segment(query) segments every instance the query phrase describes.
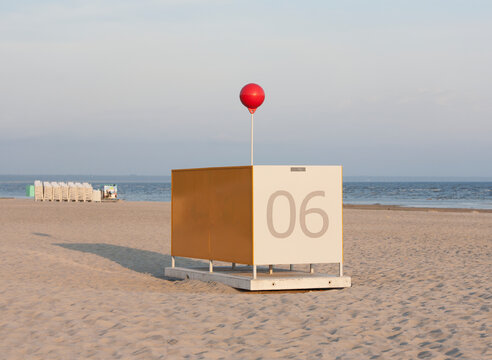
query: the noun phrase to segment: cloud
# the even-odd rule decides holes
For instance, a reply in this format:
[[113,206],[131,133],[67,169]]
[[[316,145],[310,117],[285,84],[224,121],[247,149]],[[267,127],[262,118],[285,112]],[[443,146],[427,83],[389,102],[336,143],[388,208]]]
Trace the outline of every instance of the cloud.
[[[408,4],[390,13],[373,5],[317,2],[301,4],[290,2],[155,1],[16,2],[2,8],[0,15],[0,141],[24,141],[35,138],[48,138],[62,146],[56,139],[68,137],[77,143],[102,135],[114,142],[155,143],[180,142],[190,147],[203,141],[225,144],[221,149],[233,155],[228,147],[249,142],[249,116],[238,100],[238,92],[245,83],[253,81],[261,84],[267,92],[266,101],[256,115],[255,138],[267,153],[269,148],[274,157],[303,159],[294,152],[276,152],[291,145],[309,159],[318,159],[318,152],[332,152],[339,148],[356,158],[359,150],[343,146],[351,144],[405,147],[413,144],[442,146],[452,150],[453,144],[490,144],[488,133],[492,132],[491,109],[488,87],[492,50],[486,41],[492,30],[482,13],[468,9],[460,14],[461,8],[452,4],[444,9],[432,4],[424,15],[420,6]],[[135,157],[133,166],[142,165]]]

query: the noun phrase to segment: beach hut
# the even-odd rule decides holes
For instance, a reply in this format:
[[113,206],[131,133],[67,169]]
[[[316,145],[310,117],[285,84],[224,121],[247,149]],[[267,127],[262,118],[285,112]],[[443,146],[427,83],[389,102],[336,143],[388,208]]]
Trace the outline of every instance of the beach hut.
[[116,200],[117,198],[118,189],[116,184],[107,184],[103,185],[103,199],[108,200]]
[[[351,278],[343,275],[342,216],[342,166],[240,166],[230,167],[172,170],[171,243],[172,266],[165,269],[165,276],[222,282],[231,286],[248,290],[273,290],[319,288],[342,288],[351,286]],[[190,269],[175,266],[175,257],[199,258],[209,261],[208,269]],[[338,275],[315,273],[314,264],[338,264]],[[232,263],[232,267],[213,268],[214,260]],[[294,271],[294,265],[307,267],[307,272]],[[264,270],[257,274],[257,267],[267,268],[266,277]],[[289,271],[284,268],[274,269],[276,265],[289,266]],[[248,265],[237,269],[236,264]]]

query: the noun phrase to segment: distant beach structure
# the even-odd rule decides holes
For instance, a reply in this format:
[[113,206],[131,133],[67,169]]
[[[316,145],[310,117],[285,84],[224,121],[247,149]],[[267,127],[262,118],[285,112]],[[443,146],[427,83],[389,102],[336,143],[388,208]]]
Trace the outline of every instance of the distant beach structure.
[[117,191],[118,193],[117,185],[115,184],[105,184],[103,187],[102,195],[104,200],[117,200]]
[[36,180],[33,185],[28,185],[26,189],[26,196],[33,197],[35,201],[56,201],[60,202],[64,201],[69,202],[101,202],[102,197],[101,190],[93,189],[92,185],[86,182],[82,183],[78,182],[74,183],[75,182],[49,182],[47,181],[43,182]]

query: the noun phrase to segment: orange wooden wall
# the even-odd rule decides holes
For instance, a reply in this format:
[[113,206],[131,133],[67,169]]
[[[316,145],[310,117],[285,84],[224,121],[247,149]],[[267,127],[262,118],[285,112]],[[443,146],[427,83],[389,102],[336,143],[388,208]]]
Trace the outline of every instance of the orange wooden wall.
[[171,255],[176,256],[215,260],[253,265],[253,166],[242,166],[240,167],[230,167],[172,170],[172,206]]

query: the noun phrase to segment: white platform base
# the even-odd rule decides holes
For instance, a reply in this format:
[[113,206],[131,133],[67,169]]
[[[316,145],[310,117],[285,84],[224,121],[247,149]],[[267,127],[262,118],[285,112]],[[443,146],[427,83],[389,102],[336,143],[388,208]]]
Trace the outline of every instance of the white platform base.
[[252,276],[251,267],[231,269],[231,267],[214,267],[213,272],[209,272],[209,268],[197,268],[167,267],[165,270],[165,276],[181,279],[188,279],[206,281],[213,281],[225,284],[232,287],[251,291],[270,290],[320,289],[335,288],[345,288],[351,286],[351,277],[347,276],[339,276],[324,274],[312,274],[304,272],[275,269],[273,274],[258,272],[255,280]]

